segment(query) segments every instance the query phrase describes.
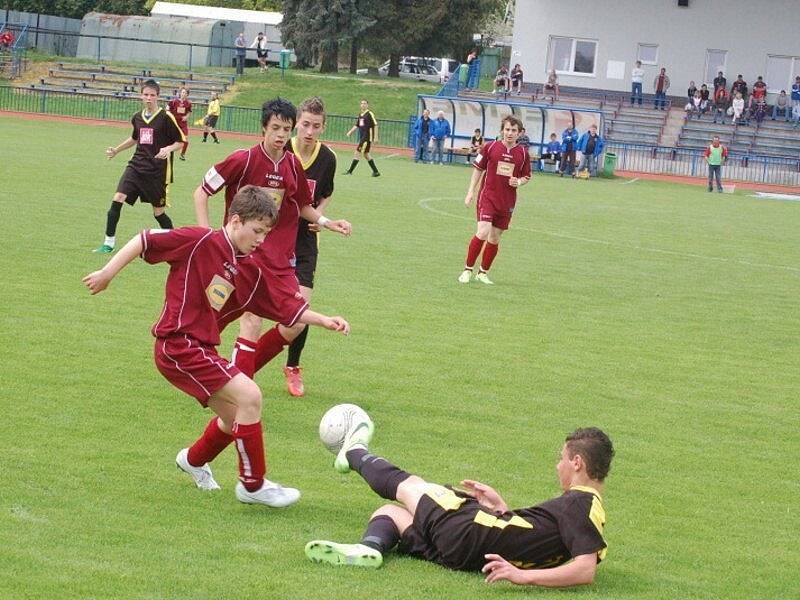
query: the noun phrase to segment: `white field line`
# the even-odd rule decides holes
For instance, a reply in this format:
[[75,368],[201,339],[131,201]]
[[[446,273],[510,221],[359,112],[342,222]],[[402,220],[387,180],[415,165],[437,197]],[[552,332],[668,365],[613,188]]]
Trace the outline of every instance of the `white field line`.
[[638,180],[639,182],[639,178],[634,178],[632,179],[631,179],[622,183],[622,185],[625,185],[637,182]]

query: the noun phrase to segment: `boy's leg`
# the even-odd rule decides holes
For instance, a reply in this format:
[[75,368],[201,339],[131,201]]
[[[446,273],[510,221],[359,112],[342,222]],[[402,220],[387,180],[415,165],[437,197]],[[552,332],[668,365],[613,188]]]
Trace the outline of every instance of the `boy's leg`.
[[163,229],[173,229],[174,227],[173,223],[170,218],[165,211],[165,207],[159,207],[153,206],[153,214],[159,225]]
[[115,238],[116,230],[121,214],[123,204],[127,198],[126,194],[120,192],[116,192],[113,197],[110,207],[107,213],[107,220],[104,243],[93,251],[96,253],[108,253],[112,252],[115,246]]

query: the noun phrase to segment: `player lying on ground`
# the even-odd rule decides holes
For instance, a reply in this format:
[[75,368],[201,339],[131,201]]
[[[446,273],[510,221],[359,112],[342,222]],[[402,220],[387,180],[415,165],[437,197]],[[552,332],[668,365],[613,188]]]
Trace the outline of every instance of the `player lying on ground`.
[[607,546],[603,536],[605,517],[601,494],[613,455],[612,443],[605,433],[596,428],[578,429],[567,436],[556,467],[563,492],[561,496],[528,508],[510,510],[500,495],[487,485],[469,479],[460,483],[466,490],[457,490],[430,483],[400,469],[382,458],[370,454],[367,446],[372,436],[372,422],[358,421],[352,424],[334,464],[337,471],[344,473],[351,469],[358,472],[376,494],[401,503],[384,505],[373,513],[360,544],[342,544],[326,541],[309,541],[305,550],[310,560],[340,565],[380,567],[386,553],[397,545],[399,552],[421,558],[455,570],[483,571],[489,584],[504,579],[517,584],[562,587],[592,583],[597,565],[605,556]]
[[299,322],[349,334],[349,324],[340,317],[329,317],[310,311],[304,299],[286,287],[253,254],[277,220],[278,209],[263,187],[245,186],[235,196],[229,208],[229,218],[223,229],[213,230],[203,227],[189,227],[172,230],[147,230],[130,240],[104,268],[82,278],[92,295],[103,291],[120,271],[139,255],[148,263],[167,262],[170,266],[166,284],[166,297],[162,314],[151,330],[156,339],[154,355],[157,368],[168,381],[216,413],[199,439],[189,448],[180,451],[176,459],[178,466],[193,478],[198,488],[205,490],[219,489],[208,464],[234,440],[239,458],[239,480],[235,492],[240,502],[280,507],[292,504],[300,498],[299,490],[284,487],[265,479],[266,465],[261,419],[262,396],[258,386],[235,366],[217,354],[221,330],[247,310],[257,314],[276,315],[289,326]]

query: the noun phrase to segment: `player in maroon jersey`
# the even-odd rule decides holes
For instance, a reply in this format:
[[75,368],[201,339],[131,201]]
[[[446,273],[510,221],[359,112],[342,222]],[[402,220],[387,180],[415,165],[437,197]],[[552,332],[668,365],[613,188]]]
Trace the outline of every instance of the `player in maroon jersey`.
[[235,494],[241,502],[279,507],[291,505],[301,497],[298,490],[284,487],[265,479],[266,465],[261,421],[262,397],[258,386],[235,366],[217,354],[221,328],[247,310],[260,315],[276,316],[289,326],[297,323],[312,324],[349,334],[349,324],[340,317],[328,317],[308,310],[308,304],[252,256],[276,221],[279,210],[264,188],[246,185],[239,191],[229,207],[229,218],[224,228],[215,231],[205,227],[190,227],[173,230],[147,230],[130,240],[104,268],[82,278],[92,295],[105,289],[122,268],[139,256],[149,263],[167,262],[170,266],[166,284],[166,297],[162,314],[153,327],[156,366],[166,379],[216,413],[200,438],[189,448],[181,450],[176,457],[178,467],[193,477],[198,488],[205,490],[219,489],[208,464],[234,440],[239,457],[239,481]]
[[[309,222],[348,236],[351,231],[350,223],[343,220],[329,220],[313,207],[313,200],[302,164],[295,155],[284,150],[296,122],[296,110],[292,104],[280,97],[263,104],[261,121],[264,137],[263,141],[250,149],[236,151],[221,162],[210,168],[194,194],[196,217],[199,225],[208,226],[208,198],[225,187],[226,208],[240,186],[251,184],[266,187],[279,207],[279,218],[276,225],[256,252],[253,258],[261,261],[282,278],[285,284],[299,293],[299,286],[295,271],[295,248],[300,216]],[[303,331],[304,325],[297,323],[290,327],[273,318],[278,324],[260,336],[261,318],[248,313],[240,321],[240,334],[235,343],[233,362],[248,376],[253,377],[255,372],[276,356]]]
[[522,122],[516,117],[509,115],[502,120],[502,135],[500,141],[493,141],[484,145],[474,161],[474,170],[465,199],[465,205],[469,207],[478,189],[477,207],[477,232],[470,242],[464,270],[457,280],[461,283],[468,283],[472,276],[475,263],[482,251],[482,258],[479,272],[474,278],[485,284],[492,285],[487,274],[497,253],[500,239],[504,231],[508,229],[516,201],[516,189],[529,182],[531,175],[530,159],[526,147],[517,144],[517,139],[522,128]]
[[168,104],[168,110],[174,117],[184,135],[184,139],[182,149],[178,159],[185,161],[185,157],[189,142],[189,133],[188,129],[189,115],[192,111],[192,104],[188,97],[188,90],[185,88],[180,88],[178,97],[171,100]]

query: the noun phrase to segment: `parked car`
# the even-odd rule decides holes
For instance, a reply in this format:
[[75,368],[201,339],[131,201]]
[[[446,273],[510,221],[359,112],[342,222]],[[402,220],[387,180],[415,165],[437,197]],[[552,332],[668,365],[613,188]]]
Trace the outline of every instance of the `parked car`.
[[[402,78],[440,83],[440,77],[433,67],[423,64],[419,64],[411,62],[401,61],[399,68],[399,76]],[[378,70],[379,74],[387,77],[389,68],[389,61],[380,66]]]
[[423,58],[418,60],[432,67],[439,75],[441,84],[447,82],[454,72],[459,63],[453,59],[447,58]]

